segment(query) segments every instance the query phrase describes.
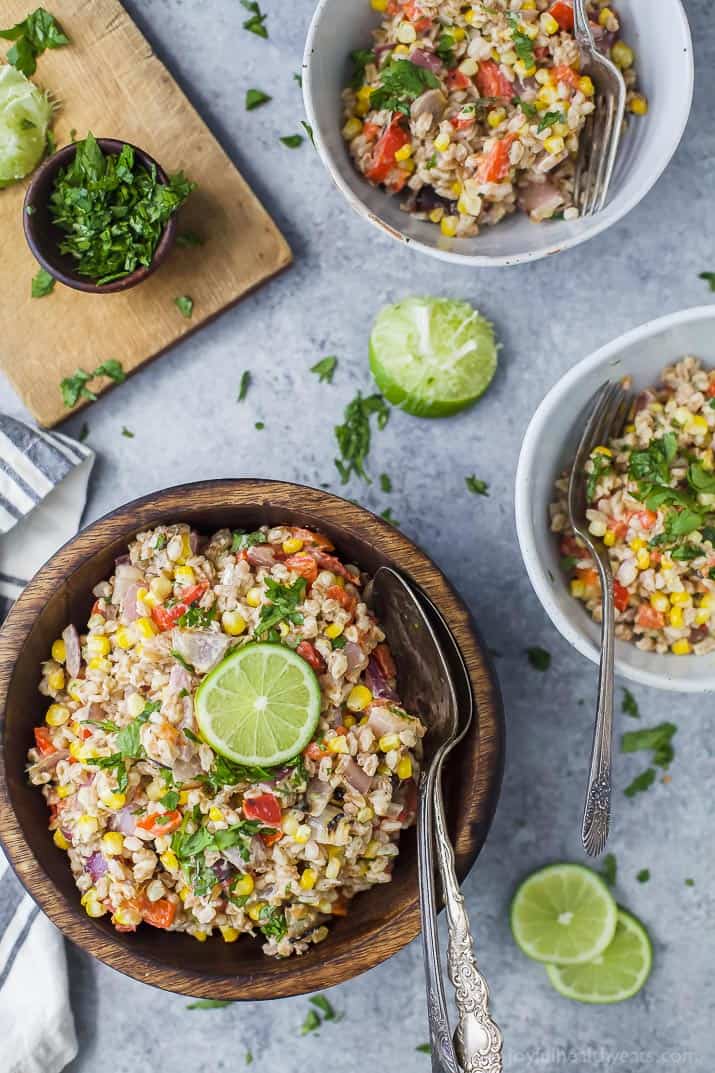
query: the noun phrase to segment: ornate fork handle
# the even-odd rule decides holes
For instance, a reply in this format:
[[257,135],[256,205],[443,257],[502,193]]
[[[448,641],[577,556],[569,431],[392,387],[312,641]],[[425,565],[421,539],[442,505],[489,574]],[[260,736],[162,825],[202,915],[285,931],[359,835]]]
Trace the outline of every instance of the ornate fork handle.
[[596,554],[596,561],[601,579],[602,599],[601,659],[599,668],[598,699],[591,760],[585,802],[582,826],[582,843],[587,853],[592,856],[598,856],[605,847],[609,831],[611,795],[614,673],[614,637],[615,633],[613,577],[608,562],[604,562],[602,555]]
[[464,1073],[502,1073],[502,1033],[489,1014],[488,1005],[489,996],[487,984],[477,967],[472,936],[462,894],[456,876],[454,852],[447,832],[440,778],[435,799],[435,819],[436,841],[448,927],[448,974],[455,988],[458,1022],[454,1039],[457,1055]]

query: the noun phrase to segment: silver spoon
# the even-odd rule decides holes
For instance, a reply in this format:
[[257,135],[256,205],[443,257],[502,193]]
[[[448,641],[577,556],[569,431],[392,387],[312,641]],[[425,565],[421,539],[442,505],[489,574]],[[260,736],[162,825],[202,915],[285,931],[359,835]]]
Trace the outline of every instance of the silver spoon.
[[[430,752],[419,785],[417,822],[419,886],[433,1073],[457,1073],[460,1067],[467,1073],[499,1073],[501,1069],[502,1034],[488,1013],[488,986],[477,968],[469,923],[455,870],[454,852],[447,832],[441,784],[443,760],[468,731],[474,713],[470,679],[458,648],[440,613],[425,596],[424,601],[441,624],[449,641],[456,672],[464,677],[463,695],[470,700],[460,708],[457,702],[453,674],[441,644],[419,597],[397,571],[383,566],[376,573],[370,587],[369,602],[377,609],[399,668],[401,697],[408,710],[421,713],[429,719],[427,744]],[[454,987],[459,1023],[451,1041],[440,963],[433,870],[433,821],[448,929],[448,973]]]

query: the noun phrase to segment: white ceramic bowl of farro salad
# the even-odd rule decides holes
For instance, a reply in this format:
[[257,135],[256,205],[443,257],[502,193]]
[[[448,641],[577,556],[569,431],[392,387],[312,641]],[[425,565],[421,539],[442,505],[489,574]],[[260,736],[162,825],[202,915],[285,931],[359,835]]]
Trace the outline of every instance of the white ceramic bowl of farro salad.
[[516,520],[519,543],[533,588],[556,627],[580,652],[596,663],[599,657],[599,592],[589,555],[570,532],[565,507],[565,483],[590,398],[606,379],[629,377],[636,398],[634,412],[621,437],[600,446],[589,465],[589,528],[608,547],[615,580],[617,673],[635,682],[681,692],[715,691],[715,482],[712,451],[715,431],[715,306],[687,310],[646,324],[613,341],[574,367],[555,385],[537,409],[524,439],[516,477]]
[[[414,863],[413,824],[426,727],[417,715],[401,708],[389,642],[362,596],[370,574],[382,562],[395,562],[385,550],[396,540],[411,560],[410,542],[363,510],[321,492],[268,482],[224,481],[158,493],[105,518],[74,539],[35,579],[7,622],[0,647],[11,673],[0,687],[7,723],[2,758],[3,837],[17,866],[16,822],[66,905],[43,901],[43,882],[20,869],[32,892],[71,937],[92,944],[86,925],[100,927],[102,956],[115,966],[163,986],[224,997],[266,997],[324,986],[381,960],[406,940]],[[17,659],[9,654],[12,637],[44,583],[46,597]],[[34,740],[26,741],[28,787],[16,769],[20,742],[29,729]],[[27,720],[32,667],[37,654],[35,715]],[[370,934],[381,931],[366,960],[360,951]],[[148,960],[156,966],[155,977],[139,968]],[[346,511],[352,525],[335,523]]]
[[311,23],[303,63],[304,98],[317,149],[330,175],[353,209],[389,235],[430,254],[452,262],[488,266],[517,264],[568,249],[602,232],[630,211],[649,191],[671,159],[687,122],[692,98],[693,68],[690,33],[681,0],[658,0],[658,18],[645,0],[587,0],[595,37],[623,70],[628,87],[628,118],[608,206],[594,218],[580,219],[572,203],[573,173],[583,124],[594,107],[592,83],[579,74],[570,0],[477,0],[471,5],[460,0],[320,0]]

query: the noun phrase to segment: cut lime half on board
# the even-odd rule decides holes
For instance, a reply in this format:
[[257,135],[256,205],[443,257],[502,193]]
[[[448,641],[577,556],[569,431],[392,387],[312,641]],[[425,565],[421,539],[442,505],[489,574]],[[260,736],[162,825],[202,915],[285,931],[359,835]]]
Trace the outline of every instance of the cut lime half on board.
[[279,644],[255,643],[235,649],[206,677],[197,690],[195,704],[197,722],[204,740],[220,754],[238,764],[267,767],[275,766],[294,758],[309,744],[318,723],[321,706],[320,688],[316,675],[307,662],[290,649]]
[[652,946],[646,929],[635,917],[619,908],[616,931],[613,939],[603,953],[587,963],[576,965],[547,965],[546,970],[553,986],[562,996],[586,1003],[597,1004],[607,1004],[623,1001],[635,995],[644,985],[650,973],[652,965]]
[[541,962],[574,965],[591,961],[603,953],[612,941],[616,930],[618,911],[615,901],[603,880],[587,867],[571,864],[555,864],[535,872],[520,885],[513,899],[511,910],[511,926],[516,943],[527,956]]
[[497,365],[497,348],[492,327],[468,302],[430,297],[411,297],[381,310],[374,323],[369,342],[370,367],[379,389],[389,402],[418,417],[446,417],[474,403],[484,392],[493,378]]
[[52,106],[45,94],[23,74],[10,64],[2,64],[0,68],[0,188],[20,179],[32,171],[45,154],[47,133],[52,114]]

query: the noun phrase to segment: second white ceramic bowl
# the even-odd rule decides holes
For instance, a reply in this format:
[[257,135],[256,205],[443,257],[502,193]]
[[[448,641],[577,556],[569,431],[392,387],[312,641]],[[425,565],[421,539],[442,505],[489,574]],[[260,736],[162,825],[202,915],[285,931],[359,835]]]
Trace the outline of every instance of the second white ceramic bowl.
[[316,147],[331,178],[357,213],[392,237],[419,250],[455,264],[495,267],[535,260],[575,246],[599,234],[627,214],[649,192],[669,162],[680,141],[690,111],[693,87],[693,62],[690,30],[681,0],[658,0],[656,18],[653,0],[616,0],[623,22],[623,37],[636,51],[640,85],[650,101],[649,115],[640,121],[632,119],[621,146],[609,204],[603,212],[591,218],[570,222],[554,221],[536,226],[521,212],[469,239],[447,239],[436,225],[416,219],[400,209],[400,199],[371,186],[355,170],[340,131],[343,124],[341,92],[351,78],[350,51],[370,46],[370,32],[383,17],[372,9],[368,0],[319,0],[310,26],[303,62],[303,90],[307,117],[313,131]]
[[[576,649],[595,663],[600,655],[600,628],[587,614],[582,604],[571,596],[559,562],[558,541],[549,528],[548,507],[553,500],[554,480],[571,465],[584,423],[585,408],[595,391],[606,380],[631,375],[636,392],[657,382],[662,368],[688,353],[700,358],[709,367],[715,366],[715,305],[682,311],[645,324],[610,343],[572,368],[548,393],[531,420],[522,445],[516,477],[515,497],[517,534],[524,562],[535,592],[555,626]],[[680,692],[715,692],[715,654],[704,656],[677,656],[642,652],[631,643],[616,641],[616,672],[627,679],[642,684]]]

